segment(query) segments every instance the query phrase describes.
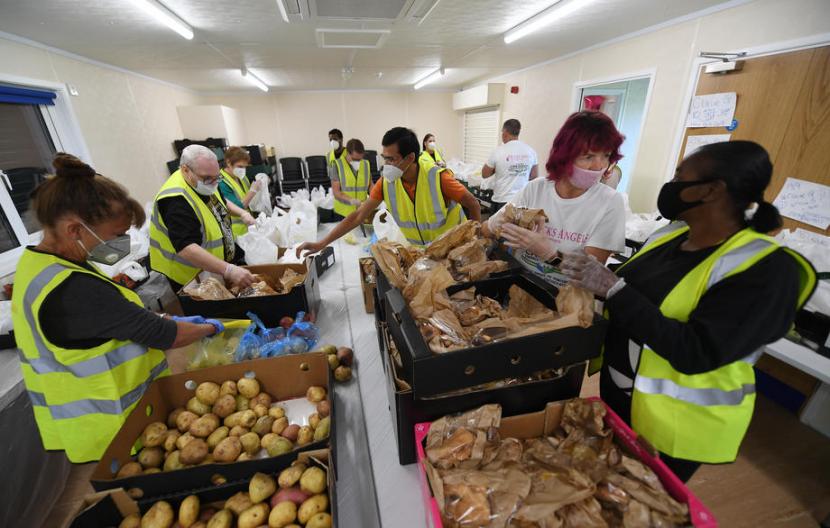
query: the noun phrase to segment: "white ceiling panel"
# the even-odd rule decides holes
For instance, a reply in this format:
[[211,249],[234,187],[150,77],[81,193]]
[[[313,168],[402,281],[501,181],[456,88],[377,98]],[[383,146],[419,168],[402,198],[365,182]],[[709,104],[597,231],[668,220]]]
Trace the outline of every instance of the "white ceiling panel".
[[[508,46],[503,43],[503,33],[550,5],[552,0],[329,0],[285,0],[290,10],[304,12],[304,16],[290,15],[288,24],[282,19],[276,0],[164,0],[160,2],[194,28],[195,38],[189,42],[159,23],[129,0],[0,0],[0,30],[83,56],[200,91],[257,91],[238,75],[243,66],[249,67],[278,90],[327,89],[409,89],[414,81],[443,65],[448,73],[429,88],[459,88],[470,83],[564,55],[724,2],[715,0],[561,0],[560,7],[578,1],[581,5],[565,18]],[[318,29],[347,30],[326,36],[326,42],[345,46],[378,45],[377,49],[319,47]],[[354,71],[346,80],[341,72],[348,66]],[[356,30],[377,30],[389,33],[351,33]]]

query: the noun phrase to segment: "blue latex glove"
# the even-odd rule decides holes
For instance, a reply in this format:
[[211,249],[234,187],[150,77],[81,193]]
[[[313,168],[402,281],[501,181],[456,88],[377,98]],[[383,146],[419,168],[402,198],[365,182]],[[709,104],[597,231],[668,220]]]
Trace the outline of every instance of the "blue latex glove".
[[204,317],[196,315],[198,316],[171,316],[171,319],[178,322],[185,322],[193,324],[206,324],[206,320]]
[[225,331],[225,328],[223,324],[219,320],[213,319],[204,319],[204,323],[202,324],[209,324],[213,326],[215,330],[215,334],[213,335],[221,333]]

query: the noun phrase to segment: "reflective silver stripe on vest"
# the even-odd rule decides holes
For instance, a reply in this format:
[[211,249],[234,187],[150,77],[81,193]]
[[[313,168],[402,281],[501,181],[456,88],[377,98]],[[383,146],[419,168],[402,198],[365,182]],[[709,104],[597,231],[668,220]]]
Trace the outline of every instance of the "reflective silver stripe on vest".
[[[357,192],[366,190],[366,186],[350,186],[346,185],[347,180],[346,177],[346,166],[344,158],[337,159],[338,173],[338,177],[341,189],[344,192]],[[352,171],[357,181],[359,177],[360,169],[355,175],[349,164],[348,168]],[[360,163],[368,163],[366,160]]]
[[689,227],[685,222],[676,221],[669,224],[658,229],[648,236],[642,247],[645,247],[652,243],[656,240],[664,236],[682,229]]
[[153,380],[161,374],[168,366],[165,359],[155,366],[147,378],[139,385],[122,396],[117,400],[85,399],[78,400],[58,405],[48,405],[43,394],[33,391],[28,392],[33,405],[47,407],[54,420],[75,418],[90,414],[104,414],[119,415],[139,400]]
[[634,380],[623,374],[614,368],[609,365],[608,369],[611,379],[618,388],[623,391],[630,395],[634,384]]
[[[433,206],[433,211],[437,220],[434,222],[421,222],[403,221],[398,218],[398,201],[396,184],[392,183],[387,184],[389,205],[394,218],[399,227],[404,228],[415,229],[434,230],[439,229],[445,225],[447,216],[455,207],[459,207],[459,204],[455,203],[448,204],[446,217],[441,210],[441,199],[439,196],[440,178],[435,182],[435,174],[442,170],[439,166],[435,166],[430,169],[428,180],[430,196]],[[425,242],[419,240],[415,241],[408,239],[412,242],[420,245]],[[417,202],[413,199],[413,209],[417,211]]]
[[671,380],[645,377],[641,375],[637,375],[634,386],[636,390],[646,394],[663,395],[692,404],[704,406],[729,405],[733,406],[740,405],[745,397],[755,393],[755,384],[745,384],[740,388],[728,391],[712,388],[692,388],[681,386]]
[[775,245],[769,241],[761,239],[757,239],[744,245],[734,249],[720,256],[716,261],[711,271],[707,285],[707,290],[721,280],[727,275],[745,262],[750,258]]
[[177,253],[170,252],[165,249],[161,247],[160,243],[155,240],[151,239],[150,242],[150,246],[160,252],[165,259],[170,260],[189,267],[196,267],[189,261],[182,257]]
[[51,264],[38,274],[27,287],[24,297],[24,313],[32,335],[39,357],[34,359],[27,358],[21,353],[21,360],[30,365],[35,372],[39,374],[60,373],[70,373],[77,377],[87,377],[102,373],[147,353],[147,347],[134,343],[128,343],[106,353],[92,358],[69,365],[58,362],[49,348],[44,342],[38,328],[36,319],[32,311],[32,305],[48,283],[61,272],[70,269],[58,264]]
[[[209,244],[207,241],[207,236],[205,220],[197,204],[184,188],[178,187],[174,187],[162,191],[158,194],[156,201],[164,196],[173,195],[181,195],[188,201],[200,221],[200,228],[202,236],[202,248],[218,247],[214,244]],[[169,237],[167,230],[164,230],[165,235]],[[158,221],[157,227],[161,224]]]

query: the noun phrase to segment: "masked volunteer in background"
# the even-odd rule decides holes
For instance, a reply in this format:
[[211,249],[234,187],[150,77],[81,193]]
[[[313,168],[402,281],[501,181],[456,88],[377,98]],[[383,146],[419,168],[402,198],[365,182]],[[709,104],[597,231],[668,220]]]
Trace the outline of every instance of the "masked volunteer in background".
[[330,169],[330,176],[331,174],[336,160],[341,159],[345,156],[346,151],[343,147],[343,134],[340,130],[335,128],[329,131],[328,135],[329,139],[329,145],[330,149],[327,155],[327,162]]
[[419,163],[426,164],[432,163],[442,167],[446,167],[446,164],[438,148],[435,136],[429,132],[423,139],[422,144],[422,153],[419,159]]
[[425,246],[445,232],[466,220],[462,206],[469,211],[471,219],[480,221],[480,208],[478,202],[465,187],[455,180],[452,171],[430,164],[419,163],[419,149],[417,137],[412,130],[402,127],[397,127],[388,131],[382,139],[384,164],[381,178],[372,188],[366,201],[336,226],[323,240],[313,243],[304,243],[297,248],[297,256],[304,250],[317,252],[361,224],[383,202],[410,243],[419,246]]
[[491,154],[487,162],[482,167],[481,172],[482,178],[494,178],[492,201],[492,211],[496,212],[509,202],[531,181],[537,178],[538,170],[537,154],[531,147],[518,139],[521,131],[521,123],[515,119],[510,119],[504,122],[501,133],[502,145],[498,146]]
[[334,211],[342,220],[357,209],[366,199],[371,181],[370,166],[368,160],[363,159],[365,151],[363,143],[357,139],[350,139],[346,145],[346,156],[337,159],[334,165],[336,178],[332,180],[332,192],[334,196]]
[[[246,175],[246,169],[250,163],[250,154],[244,149],[237,146],[232,146],[225,151],[224,160],[225,167],[220,170],[222,178],[219,183],[220,193],[224,199],[247,213],[252,214],[248,208],[250,202],[256,195],[260,187],[260,181],[250,182]],[[240,216],[232,215],[232,230],[236,238],[247,233],[248,224]]]
[[157,377],[169,374],[163,350],[186,345],[223,330],[221,323],[200,318],[162,318],[144,308],[137,294],[111,281],[91,263],[114,264],[130,253],[130,236],[125,234],[131,225],[142,226],[145,216],[142,207],[120,186],[73,156],[60,153],[54,160],[56,175],[40,185],[33,194],[32,208],[44,232],[42,243],[24,250],[17,267],[12,305],[15,337],[21,356],[21,368],[45,450],[64,450],[70,461],[78,463],[98,460],[148,385]]
[[564,285],[568,280],[556,266],[557,251],[581,248],[604,263],[612,252],[623,251],[625,241],[625,218],[623,197],[610,187],[599,183],[600,179],[621,156],[618,150],[624,139],[607,115],[594,111],[583,111],[571,115],[565,122],[554,140],[546,166],[548,177],[534,179],[510,201],[517,206],[543,209],[548,219],[547,223],[530,230],[511,224],[504,223],[504,209],[500,210],[485,223],[482,230],[487,237],[499,234],[516,250],[516,257],[523,265],[554,285]]
[[173,173],[156,196],[150,226],[150,261],[152,269],[167,276],[175,292],[204,270],[221,275],[232,285],[244,287],[254,283],[253,275],[247,270],[235,264],[243,259],[242,250],[236,246],[232,228],[231,214],[237,215],[249,225],[255,223],[251,215],[230,202],[226,202],[218,192],[220,171],[216,155],[209,149],[200,145],[190,145],[183,150],[180,161],[180,169]]
[[[676,221],[650,235],[641,250],[613,273],[591,256],[583,253],[565,254],[561,269],[581,286],[606,299],[605,308],[610,325],[605,342],[600,383],[602,398],[642,436],[661,452],[667,465],[685,482],[701,464],[733,462],[751,420],[755,399],[754,363],[762,353],[763,346],[784,336],[792,325],[797,310],[805,304],[816,286],[816,272],[805,258],[765,234],[782,226],[777,208],[763,200],[773,169],[766,151],[761,146],[748,140],[706,145],[680,163],[673,180],[661,188],[657,207],[664,217]],[[757,204],[757,209],[746,216],[751,203]]]

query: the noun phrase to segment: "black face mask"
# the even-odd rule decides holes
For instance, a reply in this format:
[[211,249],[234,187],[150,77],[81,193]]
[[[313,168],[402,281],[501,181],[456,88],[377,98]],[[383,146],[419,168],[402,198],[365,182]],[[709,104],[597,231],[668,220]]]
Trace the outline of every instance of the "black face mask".
[[658,196],[657,206],[660,213],[664,218],[671,220],[676,220],[681,213],[705,203],[701,200],[690,202],[683,201],[680,196],[683,190],[687,188],[702,184],[710,183],[712,180],[701,180],[697,181],[690,181],[684,182],[680,181],[674,182],[668,182],[663,185]]

